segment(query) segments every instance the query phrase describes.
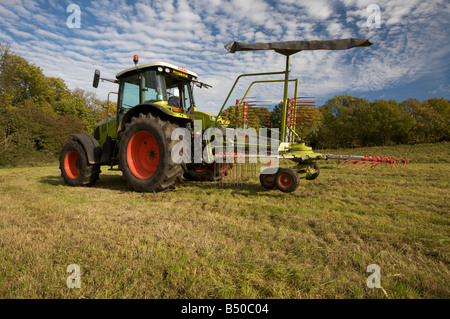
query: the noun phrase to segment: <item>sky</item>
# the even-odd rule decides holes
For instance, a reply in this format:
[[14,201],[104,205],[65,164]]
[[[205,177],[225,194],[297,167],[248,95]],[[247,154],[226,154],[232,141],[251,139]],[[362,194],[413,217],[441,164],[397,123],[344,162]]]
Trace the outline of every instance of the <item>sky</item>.
[[[373,101],[377,99],[393,99],[400,102],[410,98],[424,100],[434,97],[450,98],[450,1],[446,0],[367,0],[277,0],[157,0],[137,1],[115,0],[78,1],[36,0],[0,0],[0,42],[9,44],[14,53],[21,56],[42,69],[46,76],[62,78],[71,90],[77,88],[95,92],[100,99],[106,100],[108,92],[117,91],[117,84],[102,81],[96,90],[91,86],[94,70],[99,69],[103,78],[114,78],[119,71],[133,66],[132,56],[137,53],[140,64],[162,60],[198,73],[198,80],[213,85],[210,89],[196,89],[194,93],[197,109],[215,113],[220,109],[237,76],[244,73],[285,71],[285,57],[273,51],[261,51],[229,53],[223,46],[233,41],[252,43],[303,40],[322,40],[348,38],[365,38],[373,42],[373,46],[339,51],[302,51],[290,57],[290,78],[300,78],[299,95],[313,97],[322,102],[336,95],[348,94]],[[282,83],[256,84],[249,93],[252,98],[277,103],[283,99]],[[251,81],[266,79],[283,79],[277,76],[241,80],[227,103],[231,106],[237,98],[242,98]],[[288,95],[293,98],[294,90],[291,84]]]

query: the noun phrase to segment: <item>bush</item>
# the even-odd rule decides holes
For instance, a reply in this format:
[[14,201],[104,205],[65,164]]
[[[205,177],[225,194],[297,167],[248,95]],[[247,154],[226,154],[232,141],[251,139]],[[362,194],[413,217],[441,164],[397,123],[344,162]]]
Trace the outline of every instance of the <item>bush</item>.
[[74,116],[67,115],[63,116],[49,111],[45,112],[32,102],[28,101],[19,107],[1,110],[0,129],[0,166],[13,166],[26,165],[54,161],[58,158],[61,149],[63,145],[67,140],[69,134],[76,133],[85,133],[86,130],[81,120]]

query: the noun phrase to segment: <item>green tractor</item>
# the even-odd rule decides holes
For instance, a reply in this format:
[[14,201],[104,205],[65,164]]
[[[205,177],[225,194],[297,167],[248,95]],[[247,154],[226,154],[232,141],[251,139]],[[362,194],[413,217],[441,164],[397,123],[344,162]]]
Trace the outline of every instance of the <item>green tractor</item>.
[[100,78],[100,72],[95,70],[93,86],[98,87],[100,79],[119,84],[116,116],[103,121],[95,128],[94,137],[84,134],[71,134],[72,139],[65,144],[60,155],[60,167],[62,176],[67,184],[74,186],[91,186],[98,180],[102,165],[109,165],[111,170],[117,165],[129,187],[136,191],[145,192],[157,192],[164,191],[174,186],[183,175],[187,178],[201,180],[214,180],[218,178],[213,165],[207,163],[199,164],[174,163],[170,155],[177,142],[170,137],[175,128],[182,127],[191,130],[194,119],[202,121],[202,129],[212,126],[218,120],[222,126],[230,123],[217,116],[204,112],[197,111],[194,101],[193,90],[194,86],[209,88],[207,84],[197,81],[197,74],[188,70],[168,63],[158,62],[139,65],[137,56],[134,57],[135,66],[119,72],[114,80]]

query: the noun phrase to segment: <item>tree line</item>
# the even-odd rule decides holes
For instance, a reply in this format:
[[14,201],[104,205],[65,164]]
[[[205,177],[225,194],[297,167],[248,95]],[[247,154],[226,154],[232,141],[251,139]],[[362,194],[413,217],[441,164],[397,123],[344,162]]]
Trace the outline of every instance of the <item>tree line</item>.
[[[106,117],[106,111],[101,107],[105,103],[98,99],[95,94],[78,88],[69,90],[63,79],[45,76],[40,68],[30,63],[25,59],[13,53],[7,44],[0,43],[0,166],[29,165],[52,161],[58,157],[62,146],[67,140],[69,134],[78,133],[92,134],[98,122]],[[115,111],[111,107],[109,116]]]
[[394,100],[376,100],[372,102],[349,95],[339,95],[328,100],[320,109],[322,116],[322,123],[308,132],[306,139],[314,148],[344,148],[374,146],[383,146],[403,144],[435,143],[450,140],[450,101],[443,98],[433,98],[423,101],[411,98],[402,102],[398,102]]
[[[296,119],[294,123],[295,131],[300,138],[314,148],[348,148],[374,146],[385,146],[403,144],[435,143],[450,140],[450,101],[443,98],[432,98],[425,101],[420,101],[412,98],[401,102],[393,100],[376,100],[372,102],[365,99],[354,97],[350,95],[339,95],[329,99],[322,107],[304,106],[296,107]],[[253,107],[247,108],[248,127],[268,127],[281,129],[282,113],[282,102],[276,105],[261,118]],[[230,106],[224,113],[230,119],[232,127],[236,125],[236,115],[241,118],[238,122],[241,127],[243,114],[236,112],[236,106]]]
[[[98,99],[95,94],[78,88],[69,90],[63,79],[45,76],[41,69],[12,52],[8,45],[0,43],[0,166],[29,165],[53,161],[58,158],[62,146],[67,140],[69,134],[78,133],[92,134],[97,124],[107,117],[115,115],[116,106],[113,102],[107,113],[102,106],[106,103]],[[377,100],[373,102],[348,95],[339,95],[330,99],[321,107],[315,110],[314,120],[304,124],[296,122],[296,132],[302,139],[315,148],[341,148],[442,142],[450,140],[450,102],[443,98],[434,98],[423,101],[411,99],[401,102],[393,100]],[[264,127],[281,128],[281,103],[270,110],[249,107],[247,119],[249,127]],[[234,127],[238,111],[234,105],[224,111]],[[300,106],[297,110],[298,119],[311,117],[311,108],[307,111]]]

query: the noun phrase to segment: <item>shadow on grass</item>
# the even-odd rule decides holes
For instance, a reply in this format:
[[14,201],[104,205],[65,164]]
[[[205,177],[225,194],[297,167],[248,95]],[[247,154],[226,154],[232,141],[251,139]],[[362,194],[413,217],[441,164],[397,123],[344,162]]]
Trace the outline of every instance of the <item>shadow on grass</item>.
[[[236,195],[246,197],[257,197],[261,196],[277,198],[286,194],[276,189],[270,190],[263,187],[257,182],[245,182],[239,185],[229,184],[219,184],[219,182],[205,182],[191,181],[183,179],[183,181],[177,185],[175,189],[169,190],[175,192],[192,192],[192,187],[196,187],[208,192],[214,193],[218,191],[223,191],[232,195]],[[126,184],[121,175],[104,175],[100,174],[99,180],[89,188],[100,189],[105,189],[124,192],[134,192]],[[49,175],[41,178],[39,183],[55,186],[74,187],[66,184],[61,176]],[[299,196],[297,191],[295,196]]]
[[221,185],[219,182],[205,182],[185,181],[181,184],[180,191],[184,191],[185,187],[193,186],[198,187],[207,192],[213,192],[222,191],[229,194],[233,196],[253,197],[257,198],[262,196],[266,197],[277,198],[277,199],[284,196],[290,196],[303,197],[305,196],[297,191],[293,193],[284,193],[275,188],[273,189],[267,189],[260,185],[260,183],[255,181],[248,181],[238,185],[232,184],[233,183],[227,184],[225,183]]
[[[99,180],[94,184],[96,185],[89,186],[90,188],[101,189],[106,189],[120,191],[133,191],[128,188],[126,184],[122,179],[121,175],[100,175]],[[73,187],[65,183],[62,177],[53,175],[49,175],[41,178],[40,183],[54,186],[58,186]]]

